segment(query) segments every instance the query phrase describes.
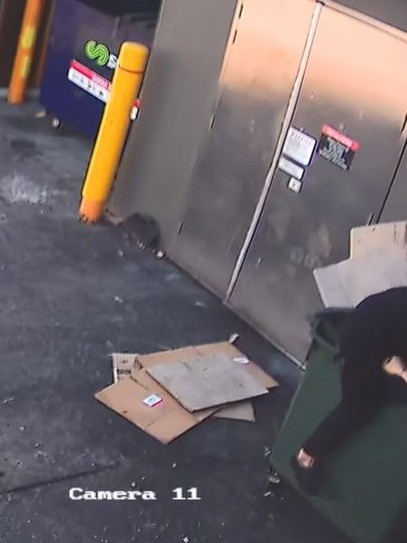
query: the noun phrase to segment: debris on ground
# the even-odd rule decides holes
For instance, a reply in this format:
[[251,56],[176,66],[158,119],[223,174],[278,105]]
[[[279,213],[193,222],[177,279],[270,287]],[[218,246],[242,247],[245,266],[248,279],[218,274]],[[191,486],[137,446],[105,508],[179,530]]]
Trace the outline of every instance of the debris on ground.
[[136,242],[140,247],[149,249],[155,253],[160,250],[161,238],[161,234],[159,226],[156,220],[152,217],[148,215],[136,213],[126,218],[126,219],[121,226],[127,235],[128,239]]
[[122,225],[125,219],[122,217],[117,216],[112,212],[109,210],[105,210],[103,217],[104,220],[115,226],[119,226]]
[[153,437],[165,444],[172,441],[210,417],[255,422],[254,408],[251,400],[256,397],[267,394],[279,384],[240,351],[230,341],[206,345],[194,346],[144,355],[125,353],[115,353],[111,355],[113,370],[113,384],[96,394],[95,399],[122,416]]
[[[161,240],[161,234],[159,226],[156,220],[150,216],[137,213],[128,217],[122,217],[116,216],[113,212],[106,210],[103,217],[105,221],[114,226],[121,227],[125,232],[127,240],[131,242],[135,242],[138,247],[142,250],[147,250],[154,254],[159,259],[163,259],[165,256],[165,252],[160,248]],[[122,255],[119,252],[119,256],[125,256]]]
[[[113,381],[115,384],[125,377],[131,377],[132,372],[137,364],[137,354],[113,353],[111,356],[112,361],[113,373]],[[139,365],[137,369],[141,369],[141,365]]]
[[264,446],[264,457],[266,458],[270,458],[272,454],[272,449],[270,447],[266,446],[265,448]]

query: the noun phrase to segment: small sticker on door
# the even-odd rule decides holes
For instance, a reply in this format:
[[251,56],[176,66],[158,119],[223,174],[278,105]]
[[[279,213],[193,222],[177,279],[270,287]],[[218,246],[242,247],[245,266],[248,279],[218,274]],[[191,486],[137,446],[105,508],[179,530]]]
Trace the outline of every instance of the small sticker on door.
[[300,193],[302,189],[303,183],[297,179],[293,177],[289,180],[288,185],[289,190],[290,190],[295,193],[298,194]]
[[322,132],[318,146],[317,152],[319,155],[340,168],[345,171],[349,170],[355,156],[355,153],[360,149],[360,144],[356,141],[335,129],[329,126],[325,125],[322,130]]
[[317,141],[316,139],[293,127],[291,127],[288,132],[283,151],[283,155],[302,166],[309,166]]
[[281,157],[279,163],[279,169],[283,171],[289,175],[299,180],[302,180],[305,170],[300,166],[299,166],[293,162],[292,162],[284,157]]

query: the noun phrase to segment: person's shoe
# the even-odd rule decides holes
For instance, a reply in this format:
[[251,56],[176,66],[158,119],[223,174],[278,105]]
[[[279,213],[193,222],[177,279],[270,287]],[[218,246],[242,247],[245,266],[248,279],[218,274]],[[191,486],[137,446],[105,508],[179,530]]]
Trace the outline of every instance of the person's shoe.
[[304,493],[315,496],[319,494],[322,484],[322,466],[320,460],[315,460],[312,466],[308,467],[302,466],[298,461],[297,455],[291,459],[291,464],[298,484],[300,488]]

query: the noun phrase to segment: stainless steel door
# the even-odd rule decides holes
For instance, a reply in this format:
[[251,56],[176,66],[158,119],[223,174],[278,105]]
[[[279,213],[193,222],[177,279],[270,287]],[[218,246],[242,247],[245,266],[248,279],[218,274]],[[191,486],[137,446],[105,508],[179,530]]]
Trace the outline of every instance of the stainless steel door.
[[[407,103],[407,64],[399,60],[407,57],[406,41],[325,7],[321,16],[298,104],[292,123],[293,127],[318,140],[321,155],[315,152],[310,166],[304,166],[305,173],[301,192],[297,193],[288,188],[290,177],[285,171],[277,170],[258,226],[230,301],[231,305],[274,342],[298,360],[303,361],[310,344],[306,315],[322,306],[312,275],[313,269],[348,258],[349,228],[365,224],[380,208],[399,159],[404,140],[402,132]],[[307,140],[295,131],[293,144],[286,149],[288,157],[295,160],[283,166],[300,177],[301,162],[306,163]],[[294,179],[290,187],[298,190],[299,184]]]
[[247,0],[240,10],[240,20],[224,68],[222,82],[223,88],[211,129],[202,147],[192,178],[180,231],[169,251],[172,258],[199,280],[220,295],[224,295],[260,194],[266,174],[269,169],[288,101],[299,66],[315,6],[311,0]]

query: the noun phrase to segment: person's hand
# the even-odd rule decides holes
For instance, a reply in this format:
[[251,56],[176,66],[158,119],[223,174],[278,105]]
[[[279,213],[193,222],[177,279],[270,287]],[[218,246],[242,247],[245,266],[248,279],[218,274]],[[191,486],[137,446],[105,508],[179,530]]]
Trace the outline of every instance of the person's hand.
[[396,356],[392,356],[394,357],[389,358],[384,361],[383,367],[384,371],[390,375],[398,376],[407,382],[407,370],[400,357]]

